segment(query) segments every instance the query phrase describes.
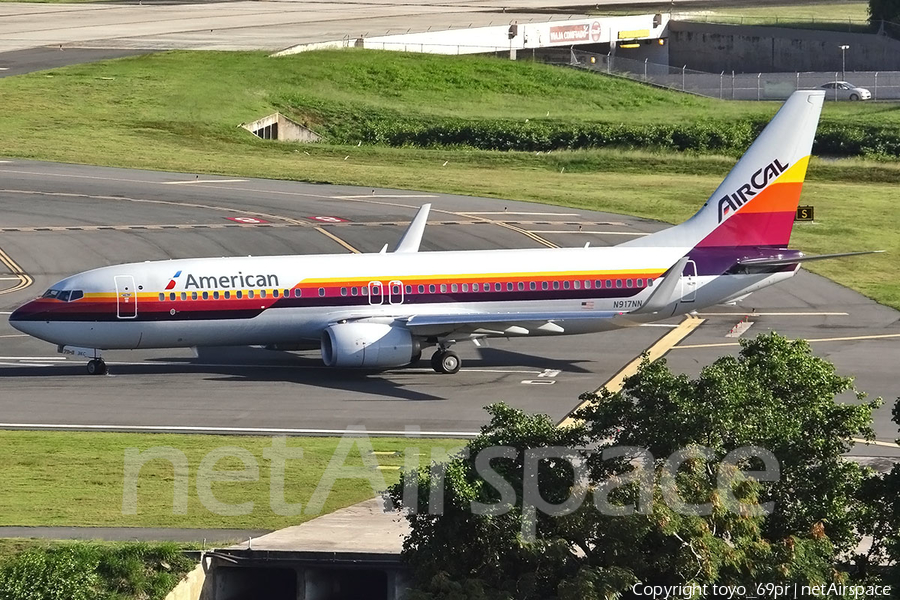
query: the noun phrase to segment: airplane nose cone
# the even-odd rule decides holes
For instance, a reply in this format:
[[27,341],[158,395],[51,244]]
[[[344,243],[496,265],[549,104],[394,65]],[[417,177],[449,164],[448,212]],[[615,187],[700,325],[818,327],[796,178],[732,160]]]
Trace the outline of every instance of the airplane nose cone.
[[13,311],[9,317],[9,322],[11,326],[19,331],[30,335],[34,335],[34,327],[31,325],[35,323],[41,318],[41,313],[45,312],[43,308],[36,306],[36,302],[29,302]]

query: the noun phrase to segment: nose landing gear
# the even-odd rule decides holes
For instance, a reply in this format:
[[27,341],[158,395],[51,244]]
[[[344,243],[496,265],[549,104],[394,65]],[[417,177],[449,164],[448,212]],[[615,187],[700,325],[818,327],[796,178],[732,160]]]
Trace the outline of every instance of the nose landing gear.
[[105,362],[101,359],[91,359],[87,364],[87,373],[90,375],[102,375],[107,373],[107,366]]
[[446,374],[455,374],[460,370],[461,364],[461,360],[458,354],[448,349],[440,348],[432,355],[431,362],[431,366],[436,372]]

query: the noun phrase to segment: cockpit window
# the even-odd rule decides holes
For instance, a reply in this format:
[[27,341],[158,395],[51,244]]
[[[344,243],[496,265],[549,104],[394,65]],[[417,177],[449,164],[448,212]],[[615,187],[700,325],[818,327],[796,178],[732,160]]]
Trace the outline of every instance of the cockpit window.
[[60,300],[66,302],[76,301],[84,297],[84,294],[82,290],[66,290],[48,289],[42,296],[42,298],[51,298]]

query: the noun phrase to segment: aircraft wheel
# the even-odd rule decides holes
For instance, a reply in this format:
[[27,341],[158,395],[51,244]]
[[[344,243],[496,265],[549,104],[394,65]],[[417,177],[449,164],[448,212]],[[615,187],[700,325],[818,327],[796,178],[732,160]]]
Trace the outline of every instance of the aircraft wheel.
[[443,354],[443,350],[439,350],[435,351],[430,360],[432,369],[436,372],[440,373],[442,372],[441,367],[441,355]]
[[452,351],[448,350],[441,353],[439,365],[440,369],[439,372],[446,374],[455,374],[460,370],[461,362],[459,355]]
[[101,375],[107,373],[107,367],[104,361],[99,359],[92,359],[87,364],[87,371],[89,375]]

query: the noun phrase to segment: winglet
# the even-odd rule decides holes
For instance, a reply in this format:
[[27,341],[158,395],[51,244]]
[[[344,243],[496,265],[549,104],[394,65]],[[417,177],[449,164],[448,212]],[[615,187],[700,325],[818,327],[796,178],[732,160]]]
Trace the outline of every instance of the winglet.
[[657,312],[668,305],[671,300],[676,287],[681,280],[681,276],[688,261],[688,257],[683,257],[669,269],[663,281],[654,291],[643,305],[629,314],[645,314]]
[[400,240],[394,253],[413,253],[418,252],[420,244],[431,207],[430,203],[423,204]]

